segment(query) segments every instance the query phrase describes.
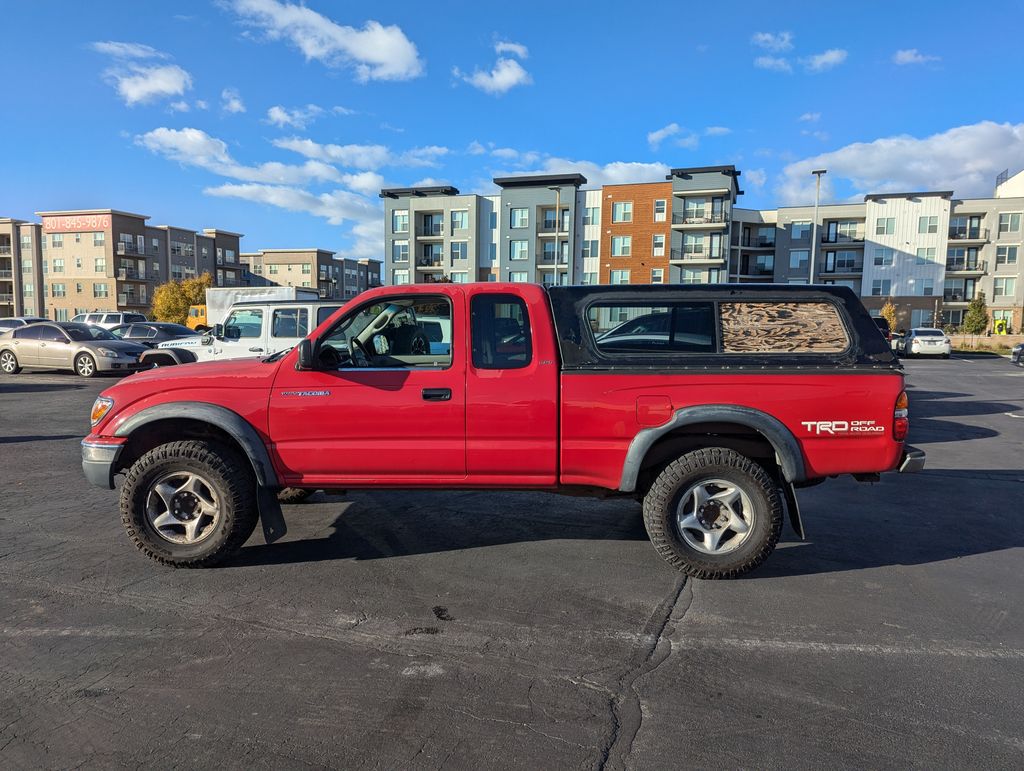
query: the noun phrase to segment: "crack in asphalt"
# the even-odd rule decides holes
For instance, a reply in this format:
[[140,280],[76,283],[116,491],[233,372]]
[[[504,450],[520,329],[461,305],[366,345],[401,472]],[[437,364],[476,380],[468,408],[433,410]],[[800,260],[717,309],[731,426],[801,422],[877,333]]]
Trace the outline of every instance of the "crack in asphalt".
[[[635,686],[638,680],[658,668],[671,654],[671,643],[665,633],[686,587],[690,585],[685,576],[679,576],[671,591],[653,611],[645,624],[640,636],[640,644],[634,649],[627,668],[619,678],[617,687],[609,700],[612,724],[603,744],[599,749],[600,754],[597,769],[624,769],[643,721],[643,712],[640,698]],[[691,585],[689,600],[676,620],[681,622],[692,604],[693,594]]]

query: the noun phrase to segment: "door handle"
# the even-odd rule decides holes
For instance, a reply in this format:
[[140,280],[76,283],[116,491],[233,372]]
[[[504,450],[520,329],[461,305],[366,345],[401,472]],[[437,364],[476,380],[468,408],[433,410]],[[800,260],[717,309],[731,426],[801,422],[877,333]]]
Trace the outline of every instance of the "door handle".
[[423,400],[428,401],[448,401],[451,399],[452,393],[450,388],[425,388],[421,391]]
[[250,347],[248,350],[251,352],[263,352],[264,349],[261,347]]

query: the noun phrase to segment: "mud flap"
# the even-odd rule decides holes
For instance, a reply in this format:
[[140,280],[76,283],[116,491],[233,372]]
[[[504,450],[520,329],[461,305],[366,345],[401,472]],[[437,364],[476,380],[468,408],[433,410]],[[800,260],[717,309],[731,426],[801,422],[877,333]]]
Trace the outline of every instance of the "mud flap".
[[782,486],[786,507],[788,511],[791,525],[797,536],[802,540],[806,540],[805,533],[794,487],[792,483],[786,482]]
[[258,487],[257,500],[261,523],[266,544],[270,544],[278,540],[286,534],[287,528],[281,507],[275,492],[264,486]]

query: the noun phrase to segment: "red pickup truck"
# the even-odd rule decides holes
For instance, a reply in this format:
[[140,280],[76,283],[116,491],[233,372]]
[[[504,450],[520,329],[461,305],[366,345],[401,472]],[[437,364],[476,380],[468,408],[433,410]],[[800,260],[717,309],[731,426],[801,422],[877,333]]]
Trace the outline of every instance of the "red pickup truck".
[[622,496],[641,499],[646,527],[656,550],[677,569],[702,578],[730,578],[751,570],[768,558],[780,536],[785,510],[800,537],[804,536],[794,489],[845,473],[869,482],[885,471],[916,471],[924,466],[924,452],[905,446],[908,407],[901,366],[856,295],[848,288],[766,285],[541,287],[527,284],[481,284],[380,287],[349,302],[291,350],[263,358],[192,364],[131,375],[102,393],[91,411],[92,432],[82,443],[84,473],[91,482],[113,489],[115,475],[124,474],[120,502],[123,525],[138,548],[160,563],[188,567],[215,566],[241,547],[261,519],[268,542],[285,531],[278,493],[294,498],[317,489],[390,488],[530,489],[577,495]]

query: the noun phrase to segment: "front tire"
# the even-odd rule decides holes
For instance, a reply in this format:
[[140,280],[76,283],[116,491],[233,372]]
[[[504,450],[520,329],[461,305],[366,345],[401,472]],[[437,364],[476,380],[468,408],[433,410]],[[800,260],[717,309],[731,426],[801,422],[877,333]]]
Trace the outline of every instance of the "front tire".
[[82,353],[75,358],[74,365],[75,372],[80,376],[87,378],[94,377],[97,371],[97,367],[96,362],[90,354]]
[[17,359],[14,353],[10,351],[5,351],[0,354],[0,371],[8,375],[14,375],[18,374],[22,371],[22,367],[18,363]]
[[314,490],[299,488],[284,488],[277,493],[277,498],[280,503],[287,504],[295,504],[304,502],[307,499],[315,492]]
[[141,456],[127,471],[120,499],[122,523],[130,539],[147,556],[164,565],[193,568],[215,566],[234,554],[251,535],[257,523],[256,482],[248,462],[227,446],[201,441],[178,441],[159,446]]
[[692,577],[708,579],[736,578],[760,566],[773,551],[781,534],[783,514],[781,497],[776,484],[762,466],[733,450],[725,448],[707,448],[687,453],[667,465],[655,480],[643,501],[644,522],[651,541],[661,556],[673,567]]

